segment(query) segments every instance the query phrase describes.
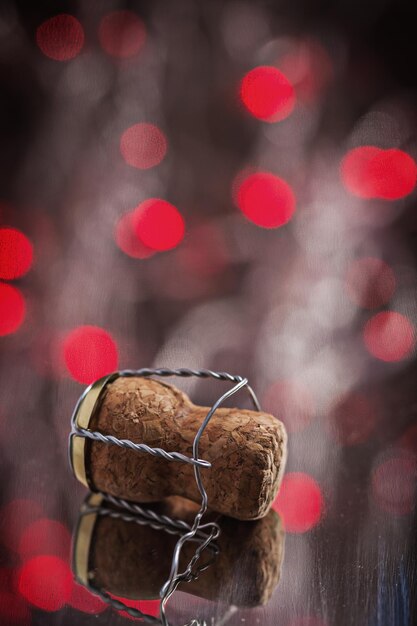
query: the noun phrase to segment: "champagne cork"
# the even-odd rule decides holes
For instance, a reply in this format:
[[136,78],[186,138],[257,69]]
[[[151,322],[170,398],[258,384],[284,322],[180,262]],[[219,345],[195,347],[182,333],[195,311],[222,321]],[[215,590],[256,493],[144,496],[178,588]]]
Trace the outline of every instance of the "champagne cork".
[[[174,548],[179,536],[118,518],[90,513],[80,517],[73,541],[73,567],[75,575],[82,585],[128,599],[140,600],[159,599],[159,590],[168,578]],[[198,578],[180,585],[179,590],[205,599],[220,601],[242,607],[253,607],[267,603],[279,581],[284,549],[284,534],[280,517],[271,509],[264,518],[254,521],[240,521],[224,516],[217,516],[216,521],[222,530],[216,542],[219,551],[205,571],[201,572]],[[150,505],[154,511],[172,517],[177,514],[185,521],[191,522],[198,507],[178,497],[172,497],[157,505]],[[192,542],[185,542],[180,555],[180,572],[186,567],[194,554],[197,544]],[[86,503],[100,507],[102,497],[94,493]],[[212,554],[208,548],[202,554],[197,566],[211,560]],[[106,503],[107,508],[114,508]]]
[[[277,493],[283,474],[286,456],[286,434],[283,423],[268,413],[238,409],[218,408],[203,433],[199,445],[199,457],[211,463],[211,468],[201,467],[201,474],[207,494],[210,509],[241,520],[252,520],[266,515]],[[179,452],[192,458],[192,441],[210,408],[194,405],[187,396],[173,386],[150,378],[114,376],[97,383],[85,396],[79,408],[76,423],[83,428],[172,452]],[[145,453],[75,436],[71,448],[72,462],[76,476],[93,491],[100,491],[138,503],[156,502],[175,494],[200,503],[201,496],[198,490],[192,464],[171,461]]]

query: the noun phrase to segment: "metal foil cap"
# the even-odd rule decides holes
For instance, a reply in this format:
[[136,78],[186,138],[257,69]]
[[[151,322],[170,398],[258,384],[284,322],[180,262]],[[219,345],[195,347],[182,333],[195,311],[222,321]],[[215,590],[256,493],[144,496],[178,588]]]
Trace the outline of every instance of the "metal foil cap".
[[77,435],[74,431],[74,427],[88,429],[92,418],[99,407],[103,392],[107,384],[119,377],[119,373],[116,372],[101,378],[88,386],[77,402],[71,421],[73,429],[70,435],[69,448],[69,459],[72,470],[76,478],[88,488],[95,489],[89,480],[86,462],[86,455],[88,440],[84,437]]

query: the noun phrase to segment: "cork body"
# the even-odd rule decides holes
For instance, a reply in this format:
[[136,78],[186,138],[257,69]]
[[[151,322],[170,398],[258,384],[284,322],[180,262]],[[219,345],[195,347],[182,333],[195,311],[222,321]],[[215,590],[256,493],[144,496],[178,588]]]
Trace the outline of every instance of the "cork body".
[[[211,462],[213,467],[201,469],[210,509],[243,520],[257,519],[267,513],[277,493],[283,472],[286,454],[286,434],[283,424],[269,414],[246,410],[221,408],[216,411],[200,439],[199,457]],[[98,409],[92,417],[89,428],[106,434],[170,451],[177,451],[192,457],[192,442],[209,409],[194,405],[187,396],[173,386],[143,377],[120,377],[106,386]],[[86,472],[91,488],[136,502],[151,502],[175,495],[199,502],[201,498],[196,485],[193,467],[189,464],[174,462],[104,443],[87,440],[85,455]]]
[[[214,558],[209,549],[205,551],[197,565],[202,565],[211,560],[211,565],[194,580],[180,585],[179,590],[204,598],[244,607],[251,607],[264,604],[269,600],[279,580],[283,555],[284,534],[279,516],[272,510],[264,518],[249,523],[220,515],[216,520],[222,530],[216,542],[220,552]],[[88,581],[92,586],[129,599],[158,599],[161,587],[168,577],[174,548],[178,536],[159,530],[107,516],[98,515],[88,548]],[[191,508],[184,504],[181,498],[174,497],[153,508],[159,513],[171,516],[175,513],[183,519],[192,522]],[[186,567],[194,554],[197,544],[188,542],[184,544],[180,557],[180,572]]]

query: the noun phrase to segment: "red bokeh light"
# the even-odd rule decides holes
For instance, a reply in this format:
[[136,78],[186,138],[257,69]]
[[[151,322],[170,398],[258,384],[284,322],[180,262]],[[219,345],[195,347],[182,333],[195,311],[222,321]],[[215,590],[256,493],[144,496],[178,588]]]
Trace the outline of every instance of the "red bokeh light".
[[375,357],[383,361],[390,362],[400,361],[411,353],[415,344],[415,328],[409,319],[405,316],[397,312],[389,311],[385,311],[377,314],[368,320],[364,328],[363,335],[365,345],[369,352]]
[[388,200],[400,199],[410,194],[414,189],[417,178],[417,167],[415,161],[406,153],[397,149],[383,150],[373,146],[364,146],[349,151],[341,162],[341,175],[343,183],[349,192],[356,196],[363,198],[378,198]]
[[69,600],[69,603],[73,608],[85,613],[95,615],[107,610],[108,606],[101,598],[93,594],[87,589],[85,587],[74,582],[71,596]]
[[11,285],[3,283],[0,283],[0,336],[8,335],[14,332],[20,327],[23,322],[25,317],[26,307],[24,298],[19,289]]
[[148,123],[137,123],[124,131],[121,137],[120,144],[120,149],[122,156],[128,165],[140,169],[148,169],[160,164],[167,152],[167,141],[163,132],[155,125]]
[[146,39],[146,33],[144,25],[138,15],[128,10],[121,10],[112,12],[104,16],[100,22],[98,34],[100,43],[105,52],[114,57],[120,59],[124,59],[132,57],[138,54],[143,47]]
[[38,28],[36,32],[36,42],[40,49],[45,55],[54,60],[61,61],[69,60],[77,56],[82,50],[84,43],[84,31],[82,25],[74,16],[66,14],[60,14],[49,19],[42,23]]
[[171,249],[175,247],[180,243],[184,236],[185,226],[183,218],[175,206],[164,200],[152,198],[143,202],[135,209],[133,219],[135,234],[146,246],[154,250],[163,251]]
[[396,285],[396,281],[394,273],[391,267],[379,258],[369,257],[364,257],[355,260],[351,263],[346,276],[346,285],[348,294],[352,301],[365,308],[371,309],[379,307],[387,303],[391,298],[395,290]]
[[308,474],[297,472],[285,474],[279,493],[274,502],[273,507],[283,519],[285,528],[287,532],[296,533],[303,533],[311,529],[319,523],[323,513],[324,503],[322,493],[319,484]]
[[348,446],[360,444],[367,440],[375,428],[377,416],[375,408],[371,402],[362,395],[352,393],[335,403],[329,413],[329,418],[328,425],[331,433],[340,444]]
[[4,589],[0,589],[0,622],[6,626],[14,625],[29,626],[31,623],[31,611],[25,600],[21,597],[9,591],[5,591]]
[[280,419],[285,425],[288,431],[292,433],[301,431],[308,426],[315,412],[314,400],[310,392],[296,381],[284,380],[273,383],[267,390],[263,398],[262,405],[265,410]]
[[117,223],[115,229],[115,240],[118,246],[124,253],[133,258],[140,259],[144,259],[153,255],[155,251],[147,247],[140,240],[134,231],[134,212],[132,211],[122,216]]
[[89,384],[99,378],[116,370],[118,363],[118,350],[115,342],[109,333],[100,327],[92,326],[80,326],[69,333],[64,340],[63,345],[63,355],[66,366],[71,376],[80,383]]
[[253,69],[246,74],[243,79],[240,86],[240,96],[243,103],[249,112],[258,119],[272,123],[282,120],[289,116],[295,105],[295,93],[292,85],[284,74],[276,68],[271,66],[260,66]]
[[8,548],[18,553],[19,548],[20,538],[26,527],[38,519],[43,515],[43,510],[40,504],[35,501],[27,499],[14,499],[0,509],[0,541]]
[[56,556],[38,556],[25,562],[20,569],[18,577],[18,588],[21,595],[31,604],[45,611],[56,611],[63,607],[69,600],[71,596],[73,584],[72,577],[72,573],[67,563],[57,557]]
[[285,224],[290,220],[295,210],[296,200],[293,192],[290,186],[282,179],[268,172],[259,172],[250,175],[239,181],[235,196],[237,206],[248,219],[257,225],[266,228],[276,228]]
[[415,458],[399,457],[393,457],[379,464],[374,470],[372,474],[372,493],[375,500],[381,509],[389,513],[397,515],[406,515],[412,512],[415,504],[417,481],[417,463]]
[[381,150],[372,146],[364,146],[349,151],[342,160],[340,169],[342,180],[346,188],[354,195],[365,198],[370,198],[374,197],[375,192],[370,170],[370,163],[377,158]]
[[18,278],[26,274],[31,266],[33,258],[33,247],[29,239],[19,230],[12,228],[0,228],[0,278],[8,280]]
[[49,555],[54,555],[61,558],[66,561],[69,560],[71,544],[71,535],[67,528],[60,522],[43,518],[36,521],[26,528],[22,534],[19,545],[19,552],[23,559],[27,559],[40,554]]

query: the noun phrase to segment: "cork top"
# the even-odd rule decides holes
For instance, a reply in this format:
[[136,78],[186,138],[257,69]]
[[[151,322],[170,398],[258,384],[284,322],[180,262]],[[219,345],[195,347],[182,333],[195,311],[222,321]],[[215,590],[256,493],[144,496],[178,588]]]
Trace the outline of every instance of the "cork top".
[[[156,502],[172,495],[181,496],[201,503],[201,494],[195,479],[193,465],[188,462],[172,464],[177,458],[163,456],[175,454],[192,460],[194,439],[210,408],[194,405],[188,396],[173,386],[148,377],[115,374],[99,381],[89,388],[80,401],[74,419],[76,426],[96,432],[95,441],[74,431],[71,453],[75,476],[92,490],[106,493],[135,502]],[[200,437],[198,457],[210,464],[210,469],[204,468],[204,485],[211,508],[216,511],[242,520],[257,519],[266,515],[275,497],[284,471],[286,455],[286,432],[281,422],[267,413],[243,409],[218,407]],[[141,447],[140,454],[132,452],[131,446]],[[123,445],[106,445],[118,439]],[[146,447],[153,448],[152,454],[146,454]],[[101,443],[100,436],[106,437]]]

